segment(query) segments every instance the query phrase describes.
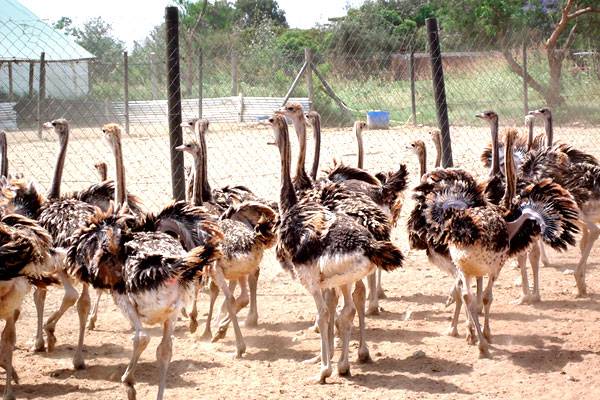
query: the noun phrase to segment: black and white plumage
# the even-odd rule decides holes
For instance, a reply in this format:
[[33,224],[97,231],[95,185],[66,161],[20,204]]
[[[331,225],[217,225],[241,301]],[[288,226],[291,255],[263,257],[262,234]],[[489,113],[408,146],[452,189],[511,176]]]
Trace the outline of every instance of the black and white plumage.
[[6,381],[3,399],[15,399],[11,383],[18,383],[18,379],[12,364],[12,356],[16,340],[16,328],[15,324],[24,298],[30,287],[30,281],[39,282],[51,277],[58,259],[56,252],[52,247],[52,240],[50,236],[36,221],[17,214],[6,214],[0,210],[0,319],[5,320],[5,324],[0,341],[0,349],[2,349],[2,358],[0,365],[6,370]]
[[[426,234],[427,241],[447,245],[453,262],[458,270],[459,282],[471,324],[471,339],[477,334],[481,356],[488,355],[488,340],[490,336],[489,315],[493,284],[507,258],[525,249],[540,235],[545,242],[557,249],[564,249],[565,245],[574,243],[575,226],[577,207],[568,192],[556,184],[549,181],[534,184],[516,199],[516,175],[512,154],[512,145],[518,133],[514,130],[506,132],[505,155],[505,174],[507,181],[505,196],[500,206],[487,204],[482,187],[463,171],[458,174],[459,179],[452,179],[454,172],[449,173],[443,170],[436,170],[426,176],[424,185],[433,185],[431,194],[426,196],[425,220],[429,227]],[[485,319],[483,333],[479,325],[476,307],[471,294],[470,281],[472,277],[489,276],[488,284],[483,294]],[[484,204],[473,207],[468,205],[475,200]],[[456,188],[449,191],[448,186]],[[459,195],[462,187],[463,197]]]
[[[274,245],[275,239],[274,228],[276,220],[276,211],[258,201],[246,201],[242,199],[256,198],[251,192],[239,188],[231,190],[238,199],[230,203],[224,212],[218,214],[218,225],[224,236],[221,242],[223,256],[207,270],[211,278],[211,291],[210,306],[205,329],[201,337],[215,341],[224,338],[231,320],[234,326],[238,356],[242,355],[245,350],[245,345],[237,321],[237,310],[220,321],[218,331],[213,337],[211,329],[212,314],[215,300],[220,290],[225,294],[227,307],[232,311],[236,306],[240,309],[250,302],[249,295],[253,298],[253,306],[249,312],[251,322],[255,322],[258,318],[256,307],[256,286],[249,292],[249,280],[257,278],[264,250]],[[192,141],[178,148],[178,150],[190,153],[194,160],[194,176],[199,178],[194,180],[192,203],[198,206],[203,205],[203,193],[206,186],[203,181],[206,177],[206,152],[203,148],[204,141]],[[197,322],[196,297],[194,297],[192,310],[190,314],[190,328],[194,332]],[[226,280],[232,284],[239,283],[241,288],[240,299],[233,298],[232,289],[236,286],[227,286]],[[212,193],[207,199],[212,200]],[[203,137],[203,131],[199,136]]]
[[368,229],[358,224],[356,220],[342,213],[332,212],[323,205],[309,199],[298,199],[290,175],[290,148],[287,124],[283,116],[276,114],[268,120],[273,128],[281,158],[280,223],[278,233],[278,248],[292,263],[296,275],[316,302],[318,315],[317,320],[321,337],[321,371],[317,378],[323,384],[331,374],[331,357],[333,349],[332,325],[337,301],[335,294],[331,289],[339,288],[344,298],[344,306],[338,319],[342,341],[342,353],[338,367],[339,374],[349,373],[348,347],[352,322],[355,312],[355,308],[350,291],[353,284],[374,271],[375,267],[392,270],[401,266],[403,258],[402,253],[390,241],[378,241],[373,238]]

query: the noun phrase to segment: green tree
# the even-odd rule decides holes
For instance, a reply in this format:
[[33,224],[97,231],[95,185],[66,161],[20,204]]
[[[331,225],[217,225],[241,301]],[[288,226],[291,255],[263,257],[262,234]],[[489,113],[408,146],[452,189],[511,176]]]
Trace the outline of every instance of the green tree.
[[265,20],[270,20],[276,25],[287,28],[288,24],[285,15],[285,11],[279,8],[279,6],[276,0],[236,0],[234,8],[235,8],[235,17],[236,21],[241,27],[254,26],[261,23]]
[[[542,95],[549,106],[554,107],[563,104],[565,100],[560,93],[560,86],[563,62],[578,36],[586,33],[578,28],[579,22],[587,18],[593,18],[596,26],[600,21],[600,17],[591,15],[600,13],[600,8],[597,0],[438,0],[440,13],[444,26],[460,34],[465,38],[472,38],[494,47],[499,47],[511,70],[528,81],[529,86]],[[523,68],[510,52],[516,37],[522,39],[525,29],[535,29],[542,36],[549,70],[549,79],[547,83],[542,82],[525,73]]]

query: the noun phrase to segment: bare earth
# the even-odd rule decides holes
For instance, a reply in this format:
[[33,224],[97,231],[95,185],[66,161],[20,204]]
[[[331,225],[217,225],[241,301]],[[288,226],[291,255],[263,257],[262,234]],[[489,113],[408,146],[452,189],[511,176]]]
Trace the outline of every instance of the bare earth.
[[[259,328],[242,328],[249,349],[242,360],[232,358],[235,348],[232,330],[224,341],[214,344],[197,341],[187,330],[187,321],[183,318],[178,325],[166,396],[170,398],[246,399],[265,398],[512,399],[516,398],[551,399],[597,398],[600,391],[600,273],[597,267],[600,251],[593,249],[587,276],[589,298],[576,299],[572,271],[580,255],[577,248],[564,253],[548,252],[553,266],[541,267],[542,303],[530,306],[512,304],[521,293],[519,272],[513,260],[507,263],[495,287],[492,309],[492,359],[478,359],[478,349],[465,343],[465,327],[461,322],[459,339],[445,336],[452,310],[443,306],[452,281],[435,267],[430,266],[422,252],[408,251],[404,222],[411,206],[408,192],[402,220],[395,232],[397,242],[407,255],[404,269],[383,276],[388,299],[380,301],[384,311],[378,316],[367,318],[368,338],[373,364],[351,364],[351,378],[332,377],[327,385],[310,384],[319,366],[301,364],[319,352],[319,336],[310,330],[316,306],[303,288],[276,265],[272,252],[265,256],[259,284]],[[119,381],[131,354],[130,327],[107,295],[102,300],[96,331],[87,333],[85,350],[88,369],[73,372],[71,360],[76,342],[77,319],[75,309],[68,312],[57,328],[58,348],[53,354],[36,354],[28,351],[35,328],[34,306],[28,295],[18,324],[15,366],[22,382],[14,388],[18,398],[109,399],[126,397]],[[278,156],[275,149],[264,144],[273,138],[268,130],[253,128],[241,133],[222,129],[209,138],[210,174],[214,185],[246,184],[264,196],[275,198],[278,188]],[[152,209],[167,201],[170,193],[167,141],[163,134],[142,134],[125,140],[125,155],[130,190],[141,196]],[[421,137],[431,148],[426,128],[402,129],[366,133],[366,163],[369,170],[392,169],[400,162],[409,163],[413,185],[417,181],[415,157],[404,149],[410,141]],[[66,189],[76,189],[95,181],[90,165],[100,157],[110,159],[108,149],[92,129],[73,138],[67,159]],[[56,142],[39,142],[32,133],[11,142],[11,169],[36,178],[45,186]],[[454,163],[483,174],[477,156],[488,138],[486,128],[460,128],[453,132]],[[156,396],[158,372],[154,359],[160,329],[149,328],[154,338],[142,356],[137,375],[139,400]],[[353,164],[355,159],[354,143],[348,130],[325,131],[321,165],[328,166],[333,156]],[[556,139],[575,143],[593,154],[599,154],[598,143],[589,143],[593,130],[558,129]],[[63,292],[58,287],[49,293],[45,318],[57,307]],[[199,309],[207,311],[207,296],[201,296]],[[355,329],[351,350],[355,360],[357,348]]]

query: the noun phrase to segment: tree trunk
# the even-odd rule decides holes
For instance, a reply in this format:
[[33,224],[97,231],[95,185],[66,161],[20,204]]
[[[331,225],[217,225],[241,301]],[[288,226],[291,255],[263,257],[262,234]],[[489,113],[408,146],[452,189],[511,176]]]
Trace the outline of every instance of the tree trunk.
[[561,84],[562,64],[564,57],[561,53],[556,54],[561,50],[547,50],[547,55],[550,77],[548,89],[545,98],[546,102],[549,107],[554,108],[563,104],[564,104],[565,100],[561,95]]
[[187,98],[191,98],[193,89],[194,82],[193,82],[195,74],[194,75],[193,66],[194,59],[193,55],[192,44],[186,40],[185,45],[186,50],[185,57],[185,71],[184,69],[185,84],[184,93]]

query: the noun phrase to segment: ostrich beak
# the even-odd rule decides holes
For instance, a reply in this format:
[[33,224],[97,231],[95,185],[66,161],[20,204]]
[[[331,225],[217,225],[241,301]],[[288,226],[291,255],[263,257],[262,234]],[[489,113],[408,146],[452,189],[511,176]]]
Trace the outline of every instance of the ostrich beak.
[[482,119],[485,119],[485,115],[482,113],[477,113],[479,114],[475,114],[475,117]]
[[175,147],[175,150],[180,151],[185,151],[185,147],[186,149],[185,145],[182,145]]
[[53,127],[51,122],[46,122],[41,126],[45,129],[52,129]]
[[528,112],[528,115],[537,116],[542,115],[542,112],[539,110],[533,110]]

